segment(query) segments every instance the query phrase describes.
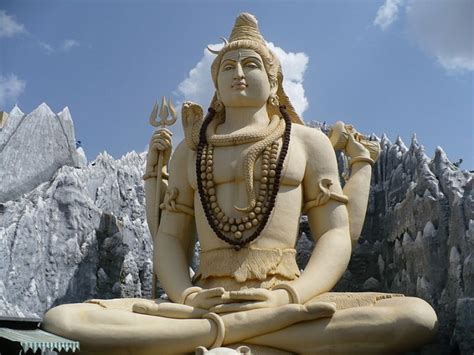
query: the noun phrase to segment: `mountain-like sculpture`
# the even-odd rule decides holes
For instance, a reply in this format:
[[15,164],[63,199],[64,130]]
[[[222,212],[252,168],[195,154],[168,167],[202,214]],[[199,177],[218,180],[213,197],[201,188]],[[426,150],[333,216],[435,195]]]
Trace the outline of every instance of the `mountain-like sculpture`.
[[44,102],[28,115],[24,115],[17,106],[10,113],[6,124],[0,131],[0,179],[0,203],[14,199],[31,190],[40,184],[51,179],[55,172],[64,165],[79,167],[81,161],[76,150],[74,128],[68,107],[58,114],[54,114]]
[[[145,217],[142,177],[146,156],[132,152],[117,160],[105,153],[80,168],[64,165],[54,172],[51,177],[18,197],[4,200],[0,205],[0,315],[40,316],[51,307],[62,303],[79,302],[90,298],[151,297],[152,245]],[[382,152],[374,170],[368,210],[362,235],[351,259],[348,271],[335,289],[349,291],[384,291],[416,296],[427,300],[436,311],[440,324],[437,344],[426,349],[434,354],[449,353],[473,354],[474,348],[473,330],[474,294],[474,209],[473,174],[459,169],[451,163],[440,147],[431,160],[415,138],[408,148],[399,138],[394,144],[383,136],[381,142]],[[310,232],[303,216],[297,258],[300,268],[304,267],[313,244]],[[28,116],[15,107],[9,115],[8,124],[0,134],[0,154],[4,154],[5,140]],[[41,131],[31,131],[31,140],[41,139]]]
[[80,301],[96,297],[110,298],[115,297],[151,297],[152,248],[144,212],[144,192],[141,178],[145,156],[132,152],[117,161],[106,153],[100,154],[94,161],[80,169],[68,166],[61,167],[50,181],[45,182],[16,200],[7,201],[0,205],[0,311],[0,315],[33,317],[40,316],[53,305]]

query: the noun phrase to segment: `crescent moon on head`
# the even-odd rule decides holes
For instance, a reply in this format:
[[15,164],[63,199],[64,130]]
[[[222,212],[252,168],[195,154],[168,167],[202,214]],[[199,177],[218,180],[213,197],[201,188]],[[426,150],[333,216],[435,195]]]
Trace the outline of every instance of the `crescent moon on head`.
[[[222,49],[222,47],[220,50],[216,50],[212,49],[208,46],[207,47],[208,51],[209,51],[214,54],[219,54]],[[228,40],[224,37],[219,37],[223,40],[224,44],[223,47],[227,46],[229,44]]]

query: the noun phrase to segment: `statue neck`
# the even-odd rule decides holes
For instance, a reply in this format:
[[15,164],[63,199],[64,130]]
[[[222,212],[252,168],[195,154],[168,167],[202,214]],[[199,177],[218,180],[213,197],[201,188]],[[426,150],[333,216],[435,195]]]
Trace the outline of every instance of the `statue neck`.
[[266,105],[259,108],[253,107],[225,107],[225,122],[218,126],[216,134],[227,134],[242,131],[261,129],[267,127],[269,123],[269,120]]

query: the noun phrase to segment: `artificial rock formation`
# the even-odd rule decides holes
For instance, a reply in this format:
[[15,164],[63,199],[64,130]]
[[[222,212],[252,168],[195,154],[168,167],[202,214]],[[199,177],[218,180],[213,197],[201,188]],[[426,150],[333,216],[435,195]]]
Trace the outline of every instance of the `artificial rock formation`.
[[[362,235],[351,259],[348,270],[335,289],[341,291],[370,291],[397,292],[419,297],[428,301],[435,308],[439,321],[438,345],[429,351],[444,353],[459,351],[465,355],[474,352],[472,313],[474,309],[474,174],[461,170],[450,162],[441,148],[437,148],[433,159],[429,158],[414,136],[408,149],[399,137],[393,145],[385,136],[381,140],[382,153],[374,169],[368,210]],[[303,218],[302,229],[305,244],[310,233]]]
[[[151,297],[151,243],[145,218],[143,184],[141,178],[145,160],[143,155],[132,152],[117,160],[103,152],[92,162],[79,168],[65,165],[69,160],[63,160],[63,166],[52,172],[52,177],[32,190],[16,198],[0,202],[0,315],[29,317],[40,316],[48,309],[57,304],[82,301],[89,298],[136,297]],[[66,108],[59,116],[49,114],[45,104],[23,119],[53,120],[53,123],[42,122],[43,126],[54,126],[61,117],[66,117],[71,122],[67,136],[73,132],[72,122]],[[43,169],[37,169],[38,176],[30,175],[30,182],[44,180],[43,172],[53,168],[49,165]],[[29,132],[29,139],[36,141],[43,137],[44,131],[34,130]],[[59,136],[48,137],[56,142],[64,138],[62,130],[53,132]],[[9,191],[22,191],[23,186],[10,184]],[[9,118],[20,117],[18,109],[14,109]],[[2,152],[11,152],[8,141]],[[30,155],[40,162],[45,162],[35,154]],[[4,161],[11,161],[10,157],[0,155]],[[2,174],[7,175],[11,172],[1,169]],[[38,111],[47,115],[34,116]],[[2,180],[2,192],[5,186]]]
[[4,202],[18,197],[34,188],[45,181],[49,181],[57,169],[65,165],[80,167],[80,159],[76,150],[74,128],[68,107],[58,114],[54,114],[44,102],[28,115],[24,115],[17,106],[12,110],[6,123],[0,131],[0,179],[0,202]]

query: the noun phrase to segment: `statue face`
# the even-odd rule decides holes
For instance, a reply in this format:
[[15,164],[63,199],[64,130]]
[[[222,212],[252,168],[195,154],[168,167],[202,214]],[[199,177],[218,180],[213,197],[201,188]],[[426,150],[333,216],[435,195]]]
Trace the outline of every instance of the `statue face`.
[[271,93],[271,89],[267,73],[264,66],[261,56],[253,50],[242,48],[225,53],[221,62],[217,78],[218,91],[221,99],[225,107],[261,107],[265,105]]

